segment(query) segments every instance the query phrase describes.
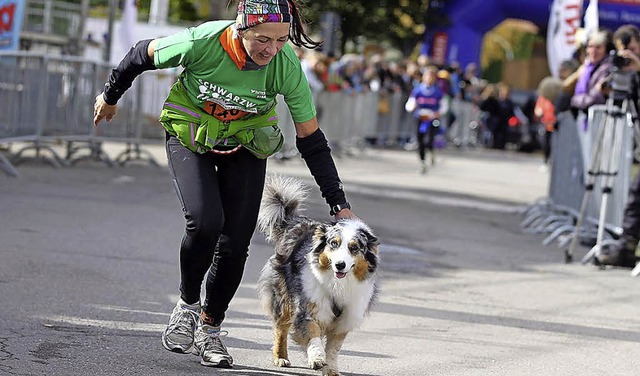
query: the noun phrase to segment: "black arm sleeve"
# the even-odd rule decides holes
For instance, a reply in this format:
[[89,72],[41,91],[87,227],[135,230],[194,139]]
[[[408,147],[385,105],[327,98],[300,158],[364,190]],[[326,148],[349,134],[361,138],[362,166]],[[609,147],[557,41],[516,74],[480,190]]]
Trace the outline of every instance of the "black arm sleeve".
[[309,136],[302,138],[296,137],[296,146],[302,157],[305,161],[323,196],[330,207],[347,202],[335,164],[332,158],[330,148],[323,132],[319,129]]
[[112,70],[108,81],[105,85],[104,90],[103,97],[106,103],[110,105],[115,105],[122,96],[126,90],[130,88],[135,78],[145,71],[157,69],[154,64],[148,53],[148,47],[152,39],[139,41],[131,48],[116,68]]

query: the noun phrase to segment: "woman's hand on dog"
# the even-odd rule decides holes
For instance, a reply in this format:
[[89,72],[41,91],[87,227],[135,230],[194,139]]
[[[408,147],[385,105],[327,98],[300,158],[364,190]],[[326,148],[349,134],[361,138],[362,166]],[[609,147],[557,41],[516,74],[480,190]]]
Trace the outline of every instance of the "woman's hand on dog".
[[334,218],[337,221],[341,219],[360,219],[348,208],[344,208],[335,214]]
[[101,93],[95,98],[94,111],[94,126],[96,126],[100,123],[102,119],[106,119],[109,123],[115,115],[117,110],[117,105],[110,105],[105,102],[103,97],[103,93]]

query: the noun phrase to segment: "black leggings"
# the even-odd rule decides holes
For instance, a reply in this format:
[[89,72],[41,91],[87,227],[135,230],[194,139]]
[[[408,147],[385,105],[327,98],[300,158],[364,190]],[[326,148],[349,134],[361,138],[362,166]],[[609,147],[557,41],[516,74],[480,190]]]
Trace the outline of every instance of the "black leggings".
[[181,298],[187,303],[192,304],[200,301],[200,292],[203,279],[208,270],[203,308],[206,313],[214,319],[214,325],[219,325],[225,317],[225,313],[241,281],[251,239],[255,229],[266,173],[266,160],[257,158],[247,150],[243,148],[233,154],[225,155],[211,153],[197,154],[184,147],[175,137],[168,135],[166,145],[168,164],[174,186],[181,204],[186,222],[186,228],[180,248]]
[[433,153],[433,147],[434,141],[440,127],[429,126],[427,132],[420,132],[420,126],[421,122],[419,119],[417,122],[417,131],[416,135],[418,143],[418,151],[419,157],[421,161],[425,161],[426,153],[426,149]]

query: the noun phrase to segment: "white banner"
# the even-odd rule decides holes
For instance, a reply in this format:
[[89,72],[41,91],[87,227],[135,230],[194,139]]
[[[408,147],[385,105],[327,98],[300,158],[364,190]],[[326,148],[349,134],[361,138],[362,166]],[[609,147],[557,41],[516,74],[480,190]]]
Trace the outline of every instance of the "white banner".
[[144,38],[140,38],[139,33],[141,28],[137,21],[138,14],[137,5],[137,0],[123,0],[123,6],[120,20],[114,24],[114,37],[111,44],[111,55],[109,61],[116,66],[120,61],[129,51],[136,42],[141,39],[153,38],[153,34],[148,36],[144,35]]
[[582,16],[582,0],[554,0],[550,12],[547,35],[547,57],[550,71],[552,72],[553,76],[558,77],[559,66],[561,62],[571,58],[578,44],[577,37],[577,31],[581,24]]
[[121,27],[120,31],[121,35],[122,49],[126,52],[137,42],[136,33],[135,27],[136,28],[138,12],[137,7],[137,0],[124,0],[124,4],[120,26]]
[[589,4],[586,9],[584,15],[584,40],[580,41],[585,44],[589,35],[599,29],[599,23],[598,0],[589,0]]

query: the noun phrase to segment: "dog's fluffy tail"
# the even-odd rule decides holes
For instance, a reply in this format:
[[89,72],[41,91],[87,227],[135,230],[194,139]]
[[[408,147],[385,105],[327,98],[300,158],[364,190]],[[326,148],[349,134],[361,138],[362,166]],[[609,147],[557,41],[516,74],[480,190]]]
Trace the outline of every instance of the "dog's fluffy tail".
[[266,182],[260,209],[258,220],[258,227],[261,232],[266,235],[267,240],[273,242],[277,242],[283,235],[286,224],[293,218],[297,217],[302,203],[307,197],[309,189],[304,183],[297,179],[276,175],[272,175]]

